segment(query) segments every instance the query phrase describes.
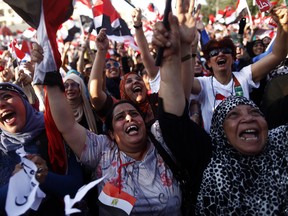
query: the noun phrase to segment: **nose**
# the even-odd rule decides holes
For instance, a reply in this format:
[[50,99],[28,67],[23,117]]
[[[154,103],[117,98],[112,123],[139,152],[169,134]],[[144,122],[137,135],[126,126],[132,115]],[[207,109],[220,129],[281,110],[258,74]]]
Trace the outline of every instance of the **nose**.
[[0,98],[0,107],[4,107],[6,103],[5,100],[4,100]]
[[132,119],[131,115],[127,114],[125,118],[127,122],[131,122]]
[[253,121],[253,115],[246,113],[247,114],[243,115],[242,121],[247,122],[251,121],[252,119]]

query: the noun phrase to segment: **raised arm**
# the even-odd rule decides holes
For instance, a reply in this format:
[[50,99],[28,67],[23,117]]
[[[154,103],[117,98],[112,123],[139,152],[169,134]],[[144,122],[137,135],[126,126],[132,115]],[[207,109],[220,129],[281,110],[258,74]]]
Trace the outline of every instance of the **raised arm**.
[[107,96],[104,90],[106,88],[103,88],[105,83],[103,75],[104,71],[105,59],[107,51],[109,47],[109,41],[106,35],[106,29],[102,28],[99,33],[96,40],[97,50],[96,57],[93,64],[92,69],[89,80],[89,84],[88,84],[90,96],[91,98],[91,102],[95,110],[98,111],[102,108],[107,98]]
[[252,78],[254,82],[260,81],[263,78],[274,68],[278,65],[286,58],[288,51],[288,42],[287,44],[288,36],[288,11],[287,7],[279,7],[271,10],[271,14],[273,18],[277,23],[278,25],[277,29],[277,33],[273,48],[271,53],[266,56],[252,65],[251,70],[252,68]]
[[132,18],[135,30],[135,35],[138,47],[139,47],[141,53],[141,57],[143,61],[143,63],[150,79],[153,80],[156,76],[158,72],[159,68],[156,66],[155,65],[155,61],[153,57],[150,53],[149,46],[145,35],[143,30],[142,23],[142,16],[141,9],[137,8],[133,10],[132,14]]
[[87,37],[83,39],[83,44],[82,44],[78,53],[79,53],[79,58],[77,62],[77,71],[81,73],[82,75],[83,73],[85,64],[84,66],[84,57],[86,52],[89,48],[89,33]]
[[[78,157],[80,157],[82,151],[85,145],[86,137],[86,129],[80,125],[76,122],[71,108],[67,101],[63,91],[61,90],[59,86],[52,86],[46,85],[47,89],[48,99],[52,116],[58,129],[67,143]],[[42,61],[43,57],[43,49],[38,44],[34,43],[31,55],[31,58],[33,61],[38,63]],[[58,79],[62,79],[59,73]]]
[[156,23],[152,41],[154,45],[160,47],[164,47],[163,60],[160,68],[161,78],[160,86],[159,95],[163,100],[164,111],[178,116],[182,116],[185,105],[185,98],[183,86],[181,80],[181,74],[179,70],[181,66],[181,56],[180,37],[178,19],[170,13],[169,16],[170,31],[167,31],[164,26],[161,22]]
[[197,53],[198,37],[197,27],[196,26],[200,11],[201,7],[199,6],[194,12],[194,0],[186,0],[182,1],[178,0],[176,6],[177,15],[179,23],[180,38],[181,44],[181,70],[182,82],[186,99],[189,100],[190,95],[192,87],[194,84],[194,74],[195,58]]

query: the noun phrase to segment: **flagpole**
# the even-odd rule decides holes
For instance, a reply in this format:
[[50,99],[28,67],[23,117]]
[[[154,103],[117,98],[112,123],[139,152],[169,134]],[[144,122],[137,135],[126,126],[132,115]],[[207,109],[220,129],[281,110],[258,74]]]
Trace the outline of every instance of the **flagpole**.
[[247,1],[245,0],[246,5],[249,18],[250,22],[251,35],[253,35],[254,32],[253,25],[252,15],[251,14]]
[[[166,29],[168,30],[170,29],[168,19],[169,14],[172,10],[172,5],[171,7],[172,0],[166,0],[166,3],[164,12],[163,23]],[[165,48],[161,47],[157,50],[157,54],[155,64],[156,66],[160,66],[162,61],[164,49]]]
[[124,0],[124,1],[134,8],[136,8],[132,3],[127,0]]

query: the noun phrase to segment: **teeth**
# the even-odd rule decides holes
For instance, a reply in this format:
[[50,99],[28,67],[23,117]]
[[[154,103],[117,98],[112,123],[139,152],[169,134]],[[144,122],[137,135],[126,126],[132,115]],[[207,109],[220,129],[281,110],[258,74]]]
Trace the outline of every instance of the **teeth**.
[[249,137],[251,138],[240,137],[240,139],[246,141],[257,140],[257,137]]
[[9,123],[13,117],[14,116],[10,114],[13,114],[9,112],[7,113],[3,114],[5,113],[3,113],[0,119],[2,120],[0,121],[3,121],[7,123]]
[[3,114],[2,112],[1,118],[3,118],[7,115],[11,113],[9,112],[4,112]]
[[217,62],[219,64],[225,64],[226,62],[226,60],[222,59]]
[[256,130],[252,129],[249,129],[245,130],[245,131],[241,133],[240,139],[246,141],[253,141],[258,139],[258,137],[256,133]]
[[138,86],[133,89],[134,93],[136,91],[141,91],[141,87]]
[[138,131],[138,127],[134,125],[130,126],[126,129],[126,131],[127,133],[131,133],[129,132],[133,131],[137,132]]
[[257,132],[255,130],[251,129],[247,130],[244,131],[247,133],[252,133]]

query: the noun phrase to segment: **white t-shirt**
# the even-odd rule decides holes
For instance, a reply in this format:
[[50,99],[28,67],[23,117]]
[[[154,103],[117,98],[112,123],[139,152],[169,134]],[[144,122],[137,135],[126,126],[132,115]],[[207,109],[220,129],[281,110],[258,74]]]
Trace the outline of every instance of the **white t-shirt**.
[[160,86],[161,77],[160,76],[160,70],[158,70],[158,72],[156,76],[155,75],[154,79],[149,79],[149,83],[151,91],[151,93],[158,93]]
[[[215,108],[220,104],[221,100],[216,100],[216,94],[220,94],[226,97],[233,95],[235,95],[235,85],[233,79],[226,85],[224,85],[217,81],[214,76],[208,77],[197,77],[200,83],[201,87],[201,92],[197,95],[191,95],[191,99],[197,100],[201,105],[201,110],[204,126],[206,132],[210,133],[210,129],[212,117]],[[259,88],[259,82],[255,83],[253,82],[252,77],[251,65],[245,67],[238,72],[233,72],[233,76],[234,75],[241,85],[243,92],[243,97],[249,98],[249,92],[251,92],[253,88]]]

